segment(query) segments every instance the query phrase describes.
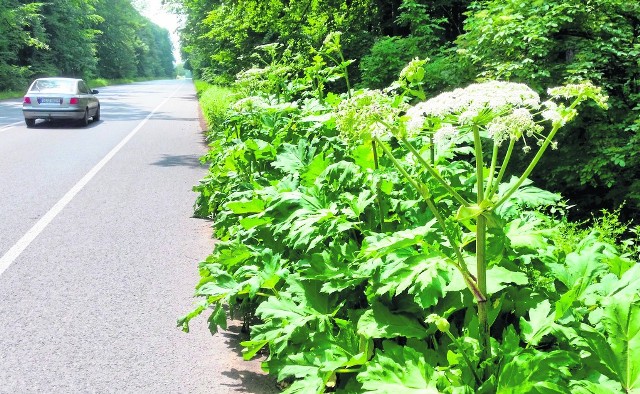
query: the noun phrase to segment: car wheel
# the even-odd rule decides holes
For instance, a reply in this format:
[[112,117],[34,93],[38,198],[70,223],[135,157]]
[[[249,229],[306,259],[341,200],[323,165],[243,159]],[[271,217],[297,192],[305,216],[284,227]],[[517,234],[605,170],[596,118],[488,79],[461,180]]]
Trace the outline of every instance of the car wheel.
[[25,118],[25,122],[27,127],[30,128],[34,127],[36,122],[36,119],[29,119]]
[[84,117],[80,120],[80,124],[82,127],[86,127],[89,123],[89,112],[88,108],[86,108],[84,113]]
[[100,111],[100,106],[98,106],[95,113],[93,117],[93,121],[95,122],[99,121],[101,116]]

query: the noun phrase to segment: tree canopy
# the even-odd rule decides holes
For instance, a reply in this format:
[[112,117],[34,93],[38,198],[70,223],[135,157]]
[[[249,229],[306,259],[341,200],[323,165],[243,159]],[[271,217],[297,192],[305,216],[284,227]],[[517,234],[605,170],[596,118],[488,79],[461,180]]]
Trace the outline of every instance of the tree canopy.
[[55,75],[88,78],[102,77],[107,78],[170,77],[174,76],[172,44],[167,30],[153,23],[138,12],[130,0],[61,0],[53,2],[36,2],[28,0],[0,0],[0,86],[0,90],[22,90],[30,78],[46,75]]
[[218,83],[234,81],[237,72],[261,65],[254,54],[258,46],[279,42],[280,52],[288,56],[290,73],[302,73],[312,62],[326,35],[334,31],[341,31],[341,44],[346,58],[354,61],[349,67],[350,79],[361,87],[380,88],[388,86],[408,62],[415,57],[429,60],[425,65],[424,89],[429,96],[453,88],[492,79],[526,83],[542,93],[549,87],[588,80],[606,89],[612,106],[608,111],[594,109],[558,137],[558,143],[565,148],[545,158],[536,181],[546,188],[560,191],[587,216],[592,210],[606,207],[614,209],[625,203],[624,212],[634,215],[640,211],[639,149],[640,141],[640,61],[640,3],[621,0],[495,0],[480,1],[462,0],[237,0],[231,1],[197,0],[166,0],[184,15],[185,23],[181,36],[183,55],[196,78]]

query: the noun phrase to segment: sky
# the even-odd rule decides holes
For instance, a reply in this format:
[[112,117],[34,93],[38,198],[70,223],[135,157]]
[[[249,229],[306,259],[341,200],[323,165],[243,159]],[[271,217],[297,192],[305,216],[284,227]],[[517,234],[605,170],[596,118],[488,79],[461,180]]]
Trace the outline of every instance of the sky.
[[168,30],[174,47],[174,57],[178,63],[182,61],[180,58],[179,41],[178,36],[176,31],[179,26],[179,20],[178,16],[167,11],[162,5],[162,0],[134,0],[133,3],[140,13],[156,24]]

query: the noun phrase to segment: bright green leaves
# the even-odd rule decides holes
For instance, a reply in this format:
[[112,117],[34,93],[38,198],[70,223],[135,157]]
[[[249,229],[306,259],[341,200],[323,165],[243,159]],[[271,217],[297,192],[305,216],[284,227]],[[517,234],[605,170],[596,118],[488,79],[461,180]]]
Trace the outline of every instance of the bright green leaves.
[[[390,90],[324,95],[328,78],[343,77],[343,59],[334,59],[335,67],[323,73],[329,54],[338,56],[336,36],[332,36],[305,75],[314,88],[294,101],[281,95],[296,87],[272,85],[284,78],[276,64],[244,73],[243,87],[257,90],[261,82],[269,85],[272,93],[243,99],[231,107],[228,119],[213,133],[209,175],[200,189],[219,241],[211,257],[201,265],[201,280],[195,293],[206,300],[180,322],[183,328],[197,314],[208,311],[211,332],[225,325],[224,303],[250,327],[251,338],[243,343],[245,359],[265,355],[264,368],[288,385],[286,393],[341,392],[497,393],[592,391],[599,387],[635,387],[636,361],[628,356],[637,349],[637,301],[630,302],[638,273],[631,259],[622,257],[617,248],[593,237],[579,243],[563,239],[561,224],[543,213],[561,197],[535,187],[526,178],[536,165],[535,159],[522,176],[503,184],[509,157],[499,160],[497,156],[514,148],[495,145],[493,157],[482,152],[496,131],[511,144],[511,137],[536,139],[514,123],[520,119],[527,128],[545,116],[540,111],[569,116],[569,107],[540,104],[538,94],[524,85],[508,83],[479,84],[470,89],[446,93],[427,106],[414,105],[411,116],[402,117],[405,97]],[[416,62],[405,70],[405,82],[417,91],[426,79],[423,62]],[[262,61],[279,56],[277,45],[263,47]],[[414,119],[417,133],[406,136],[401,132]],[[508,113],[509,122],[489,124]],[[621,301],[615,307],[607,298]]]
[[533,349],[527,349],[506,360],[500,372],[495,393],[502,394],[535,393],[571,393],[568,383],[571,374],[571,370],[578,362],[578,356],[569,352],[558,350],[550,352],[543,352]]
[[382,349],[377,352],[372,362],[368,364],[365,370],[358,375],[358,379],[362,384],[363,391],[367,393],[378,394],[412,393],[419,394],[436,394],[440,392],[436,386],[438,375],[433,366],[429,365],[424,354],[408,346],[400,346],[391,341],[384,341]]
[[445,259],[440,253],[426,254],[415,254],[406,250],[388,256],[386,262],[380,266],[379,272],[374,276],[375,282],[372,284],[376,294],[380,296],[387,294],[392,295],[399,295],[406,291],[420,307],[425,309],[435,305],[445,295],[445,288],[449,282],[449,271]]
[[536,308],[532,308],[529,312],[529,321],[521,317],[520,320],[521,334],[525,342],[531,346],[537,346],[545,335],[549,334],[553,327],[554,319],[551,310],[551,305],[548,300],[543,300]]
[[417,338],[422,339],[426,337],[426,327],[414,318],[401,314],[392,312],[384,305],[376,301],[369,310],[365,311],[358,321],[358,333],[369,338],[394,338],[398,337]]
[[603,323],[608,336],[608,342],[617,363],[609,366],[623,386],[627,392],[640,392],[640,296],[637,292],[632,299],[610,299],[604,309]]
[[578,252],[571,253],[567,255],[565,264],[548,264],[557,279],[565,285],[569,291],[563,294],[556,304],[556,318],[560,318],[564,316],[576,302],[582,300],[587,293],[590,287],[605,271],[607,267],[601,260],[601,255],[600,251],[605,245],[596,243]]
[[640,359],[638,355],[640,351],[640,298],[637,294],[631,299],[610,299],[604,309],[604,314],[602,318],[603,332],[585,325],[581,326],[578,332],[579,337],[575,337],[579,347],[591,353],[587,362],[614,382],[619,382],[625,392],[633,393],[640,392]]

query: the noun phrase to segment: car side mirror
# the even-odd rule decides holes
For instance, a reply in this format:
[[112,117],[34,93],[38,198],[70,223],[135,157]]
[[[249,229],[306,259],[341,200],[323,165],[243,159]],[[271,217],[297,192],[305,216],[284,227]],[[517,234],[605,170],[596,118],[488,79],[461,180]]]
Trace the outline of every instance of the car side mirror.
[[99,92],[100,91],[93,89],[95,90],[91,90],[91,93],[94,94],[98,94]]

